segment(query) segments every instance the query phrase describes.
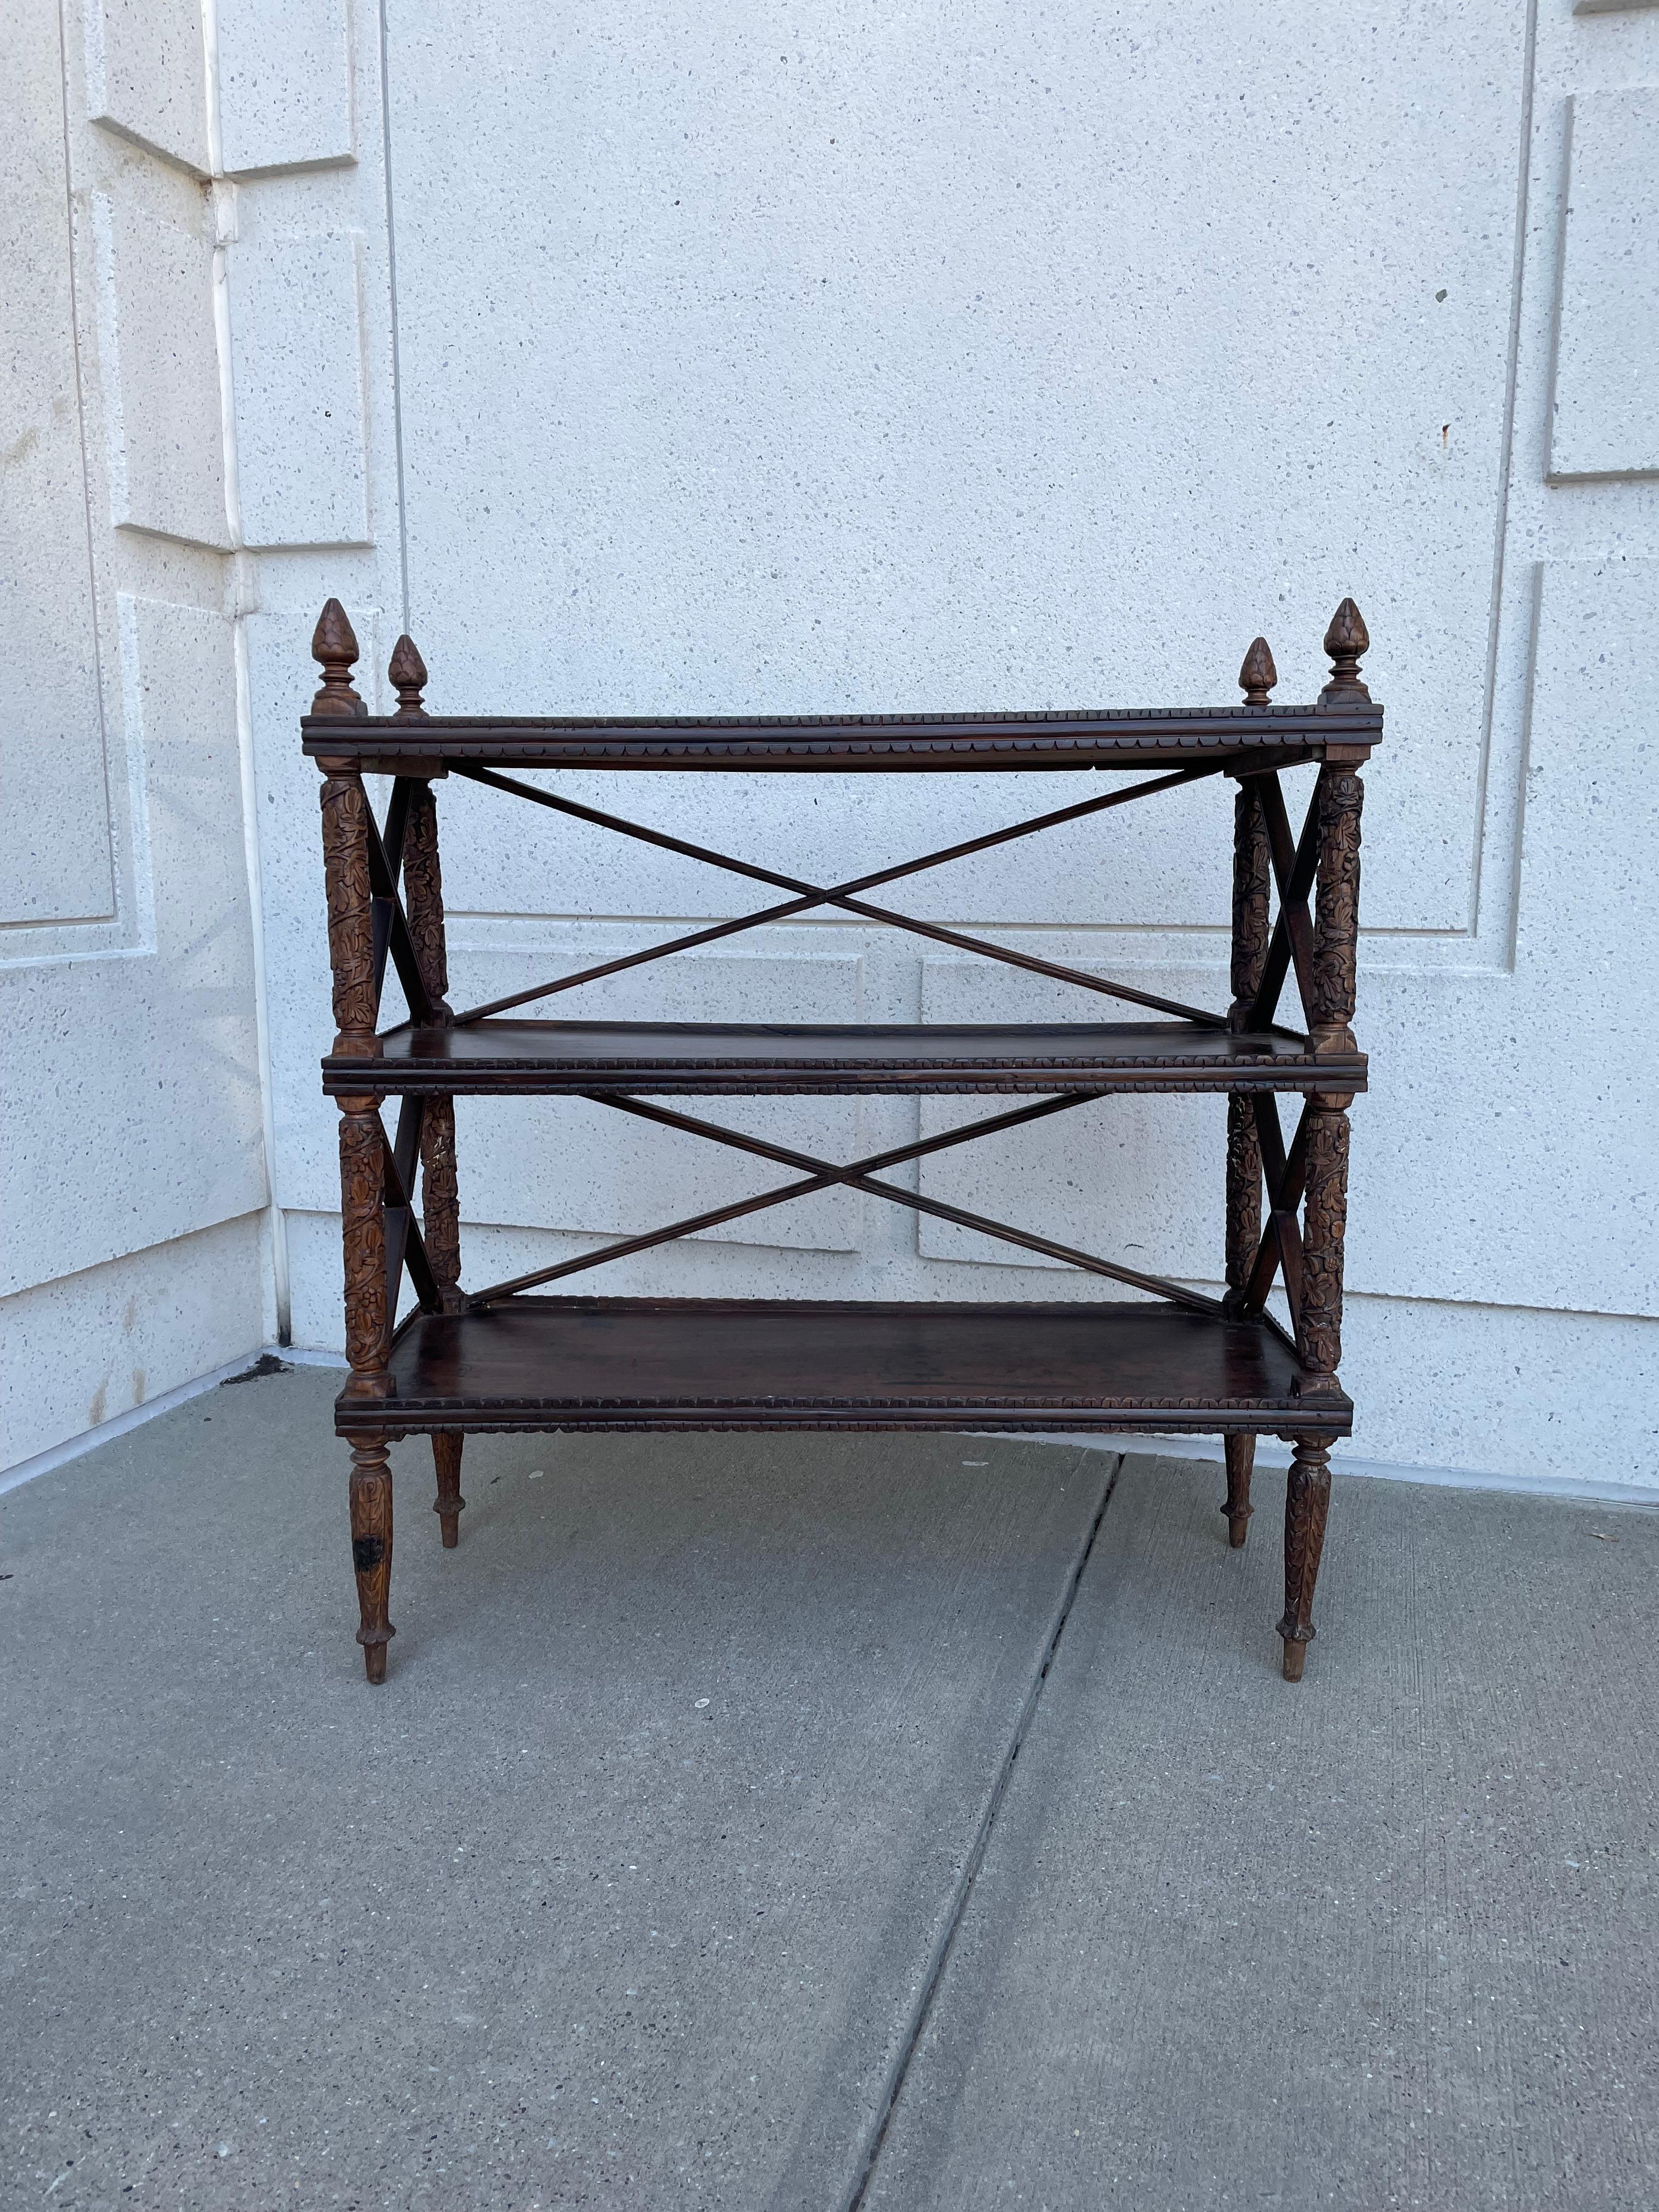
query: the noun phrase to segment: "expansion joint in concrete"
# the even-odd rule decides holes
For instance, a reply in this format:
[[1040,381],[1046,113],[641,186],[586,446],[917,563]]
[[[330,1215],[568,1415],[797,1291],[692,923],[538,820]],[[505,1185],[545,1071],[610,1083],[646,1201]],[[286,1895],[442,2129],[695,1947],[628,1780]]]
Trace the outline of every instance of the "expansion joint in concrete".
[[855,2179],[841,2212],[861,2212],[898,2102],[928,2021],[959,1929],[963,1918],[1021,1748],[1035,1717],[1121,1471],[1122,1455],[1111,1462],[1097,1506],[1068,1577],[1041,1661],[1031,1680],[959,1877],[878,2110],[869,2130]]

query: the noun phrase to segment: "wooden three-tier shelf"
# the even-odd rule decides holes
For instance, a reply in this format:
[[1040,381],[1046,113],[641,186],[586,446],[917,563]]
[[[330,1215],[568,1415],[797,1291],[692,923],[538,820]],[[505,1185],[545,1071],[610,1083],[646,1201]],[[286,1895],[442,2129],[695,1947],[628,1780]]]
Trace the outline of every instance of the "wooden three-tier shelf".
[[[1324,637],[1332,677],[1313,706],[1274,705],[1272,654],[1257,638],[1241,669],[1242,705],[1196,710],[652,720],[434,716],[422,707],[426,668],[406,635],[389,665],[398,711],[371,717],[350,680],[359,651],[343,609],[329,601],[312,644],[324,672],[302,738],[319,769],[336,1040],[322,1074],[339,1108],[348,1359],[336,1428],[351,1443],[350,1522],[368,1679],[386,1676],[392,1522],[390,1441],[430,1433],[444,1545],[457,1543],[462,1439],[475,1431],[816,1429],[1222,1433],[1231,1542],[1244,1543],[1255,1436],[1273,1433],[1293,1445],[1285,1520],[1285,1676],[1301,1678],[1328,1501],[1330,1443],[1351,1432],[1353,1407],[1338,1383],[1350,1104],[1367,1077],[1352,1032],[1363,765],[1382,729],[1358,666],[1370,641],[1357,607],[1345,599]],[[1236,782],[1231,1006],[1208,1012],[890,908],[872,895],[931,867],[1217,775]],[[734,873],[781,895],[758,909],[461,1012],[450,1009],[433,784],[451,776]],[[519,1009],[601,976],[798,915],[827,908],[1061,981],[1133,1010],[1133,1021],[933,1026],[625,1023],[525,1018]],[[1214,1092],[1227,1099],[1224,1296],[1220,1298],[893,1184],[885,1170],[1119,1092]],[[572,1095],[742,1151],[793,1172],[767,1192],[501,1283],[462,1289],[453,1101],[458,1094]],[[553,1281],[778,1203],[840,1185],[1063,1261],[1138,1294],[1109,1303],[867,1303],[533,1296]],[[630,823],[522,777],[571,769],[813,774],[1102,772],[1100,794],[839,884],[817,884]],[[740,1133],[662,1101],[739,1095],[1002,1094],[1017,1102],[963,1127],[842,1164]],[[1279,778],[1307,763],[1319,771],[1304,823],[1293,830]],[[378,1012],[387,959],[398,972],[410,1018],[380,1034]],[[362,777],[393,778],[386,820],[376,823]],[[1294,977],[1306,1030],[1278,1021],[1286,978]],[[1302,1102],[1288,1135],[1276,1102],[1284,1093]],[[405,1273],[417,1304],[395,1323]],[[1267,1307],[1281,1284],[1290,1329]]]

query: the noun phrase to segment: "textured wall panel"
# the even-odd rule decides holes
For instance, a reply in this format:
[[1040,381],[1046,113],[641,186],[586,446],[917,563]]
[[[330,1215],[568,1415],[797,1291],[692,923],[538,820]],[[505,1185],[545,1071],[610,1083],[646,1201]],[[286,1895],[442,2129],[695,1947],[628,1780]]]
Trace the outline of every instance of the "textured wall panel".
[[349,234],[248,238],[230,252],[229,292],[244,538],[251,545],[361,544],[368,539],[362,349],[356,238]]
[[[1224,1270],[1224,1101],[1168,1095],[1153,1097],[1115,1097],[923,1161],[920,1187],[926,1194],[1134,1268],[1190,1279],[1220,1280]],[[1134,1008],[983,962],[930,958],[923,962],[923,1019],[932,1022],[1109,1021],[1137,1018]],[[1052,1269],[1062,1265],[937,1219],[918,1221],[919,1249],[926,1257]],[[979,1097],[921,1102],[922,1128],[928,1133],[988,1117],[1019,1101]],[[1189,974],[1162,975],[1137,970],[1134,984],[1184,1000],[1212,1000],[1217,984]],[[1096,1279],[1090,1294],[1104,1297],[1127,1295]]]
[[[652,1128],[615,1110],[580,1101],[468,1101],[457,1109],[468,1170],[461,1202],[466,1218],[492,1223],[629,1236],[799,1179],[799,1171],[745,1157],[700,1139]],[[691,954],[613,977],[526,1010],[544,1018],[767,1021],[783,1002],[811,1010],[807,1017],[840,1024],[860,1019],[860,963],[857,959],[756,952],[744,955]],[[521,947],[498,941],[514,935],[462,919],[454,927],[451,968],[458,1006],[523,987],[671,933],[644,927],[629,932],[568,926]],[[854,1099],[780,1097],[763,1100],[666,1098],[666,1107],[836,1162],[859,1156],[860,1112]],[[702,1233],[714,1240],[759,1246],[847,1252],[859,1244],[860,1198],[832,1190]]]
[[[1100,795],[1096,775],[821,777],[726,775],[700,785],[658,775],[605,772],[562,777],[560,788],[594,807],[707,843],[711,848],[827,885]],[[1231,790],[1218,780],[951,865],[870,896],[913,915],[971,927],[990,921],[1036,926],[1063,917],[1085,924],[1158,922],[1225,929],[1231,912]],[[592,912],[718,917],[774,902],[779,894],[698,863],[523,808],[510,841],[495,837],[501,800],[477,790],[457,787],[449,803],[464,832],[456,840],[465,904],[495,912]],[[428,703],[434,713],[476,705],[447,657],[433,655]],[[500,627],[495,612],[477,623],[504,659],[517,656],[526,641],[521,633]],[[489,697],[516,696],[515,712],[557,711],[545,691],[512,695],[491,683]],[[1149,880],[1160,886],[1156,907],[1146,893]]]
[[1571,173],[1565,227],[1550,453],[1553,477],[1659,474],[1659,87],[1580,95],[1572,103]]
[[0,1468],[7,1467],[137,1407],[258,1348],[263,1339],[258,1216],[247,1216],[0,1300]]
[[[1318,689],[1321,635],[1337,599],[1352,591],[1377,642],[1367,669],[1394,720],[1372,821],[1392,860],[1367,897],[1371,923],[1440,931],[1467,927],[1481,767],[1495,511],[1502,467],[1528,17],[1512,0],[1437,8],[1429,68],[1421,10],[1395,0],[1355,20],[1343,6],[892,7],[863,0],[793,17],[734,0],[698,9],[514,6],[485,17],[434,0],[400,0],[387,46],[412,616],[445,696],[483,708],[574,712],[902,709],[1225,701],[1249,637],[1267,632],[1291,700]],[[1075,849],[1134,854],[1131,869],[1054,869],[1042,920],[1140,919],[1148,861],[1178,921],[1225,915],[1173,810],[1141,855],[1138,831]],[[693,830],[777,850],[802,800],[785,780],[684,799]],[[921,848],[951,797],[887,787],[882,848]]]
[[0,787],[7,794],[7,830],[0,842],[0,924],[89,920],[110,915],[113,903],[104,742],[98,679],[74,327],[57,9],[51,0],[18,0],[7,16],[12,57],[7,127],[0,143],[0,235],[12,241],[6,279],[0,290]]
[[152,934],[150,945],[127,956],[37,963],[0,973],[0,1125],[8,1133],[0,1151],[0,1293],[28,1287],[250,1212],[265,1196],[230,624],[219,611],[123,594],[119,607],[123,682],[143,762]]
[[217,0],[222,129],[224,167],[231,174],[285,167],[309,167],[349,160],[353,153],[349,37],[345,0],[285,0],[279,8],[267,0]]
[[189,231],[127,198],[113,203],[101,197],[94,203],[103,323],[109,354],[106,395],[113,520],[213,547],[228,546],[224,495],[221,401],[211,293],[212,249],[204,233]]
[[85,0],[88,106],[92,118],[204,175],[207,171],[205,69],[200,0]]
[[1503,1163],[1507,1180],[1522,1168],[1537,1195],[1528,1212],[1537,1255],[1516,1279],[1546,1285],[1549,1302],[1605,1311],[1659,1316],[1659,1173],[1656,1173],[1655,1106],[1659,1098],[1659,1049],[1653,1019],[1655,976],[1659,974],[1659,903],[1654,896],[1654,854],[1659,851],[1659,560],[1553,563],[1544,574],[1526,798],[1515,981],[1534,1034],[1556,1034],[1573,1044],[1529,1100],[1518,1130],[1525,1150]]
[[1538,1310],[1513,1306],[1452,1305],[1362,1297],[1349,1300],[1344,1316],[1343,1381],[1357,1406],[1353,1441],[1338,1454],[1432,1469],[1455,1468],[1496,1477],[1505,1489],[1522,1489],[1535,1480],[1644,1486],[1659,1503],[1659,1452],[1656,1452],[1654,1409],[1659,1403],[1659,1324],[1651,1320]]

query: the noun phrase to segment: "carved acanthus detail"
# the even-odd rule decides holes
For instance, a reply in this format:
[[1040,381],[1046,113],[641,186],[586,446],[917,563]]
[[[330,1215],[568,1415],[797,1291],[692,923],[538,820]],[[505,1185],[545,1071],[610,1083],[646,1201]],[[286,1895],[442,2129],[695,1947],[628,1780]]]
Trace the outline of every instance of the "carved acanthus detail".
[[1234,1091],[1228,1097],[1226,1173],[1226,1237],[1225,1276],[1230,1293],[1229,1306],[1237,1306],[1249,1286],[1261,1231],[1261,1164],[1254,1103],[1249,1095]]
[[461,1311],[462,1303],[458,1286],[461,1264],[459,1228],[459,1200],[453,1100],[447,1096],[428,1098],[420,1133],[424,1243],[445,1312]]
[[338,774],[329,776],[321,789],[324,859],[331,961],[333,973],[333,1012],[337,1028],[335,1053],[368,1058],[378,1050],[375,1036],[377,996],[375,989],[368,849],[368,804],[359,776]]
[[1356,1003],[1358,908],[1360,877],[1361,812],[1364,794],[1361,777],[1352,770],[1327,766],[1321,770],[1318,790],[1319,858],[1314,939],[1312,1036],[1316,1051],[1352,1051],[1356,1044],[1351,1025]]
[[1298,1351],[1304,1364],[1313,1376],[1334,1387],[1340,1363],[1344,1250],[1349,1151],[1349,1122],[1346,1112],[1316,1107],[1309,1118]]
[[1249,1013],[1263,979],[1270,941],[1269,907],[1270,855],[1264,812],[1255,781],[1242,779],[1235,797],[1233,906],[1231,980],[1233,994],[1229,1025],[1237,1032],[1247,1026]]
[[347,1354],[352,1371],[345,1393],[350,1396],[382,1397],[387,1395],[388,1321],[386,1249],[382,1205],[385,1170],[385,1141],[382,1124],[373,1098],[349,1098],[341,1100],[340,1146]]
[[403,847],[404,898],[410,935],[436,1021],[445,1022],[450,1011],[445,1000],[448,984],[435,799],[429,783],[416,781],[411,793]]

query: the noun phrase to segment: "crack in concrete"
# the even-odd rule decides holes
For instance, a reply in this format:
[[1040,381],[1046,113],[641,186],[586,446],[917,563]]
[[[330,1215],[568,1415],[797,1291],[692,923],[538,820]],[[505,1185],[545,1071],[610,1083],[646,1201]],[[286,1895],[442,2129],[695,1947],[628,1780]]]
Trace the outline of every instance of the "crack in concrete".
[[890,2125],[927,2022],[1022,1746],[1036,1711],[1107,1510],[1115,1492],[1124,1455],[1120,1453],[1111,1465],[1100,1500],[1064,1591],[1051,1636],[1023,1705],[960,1877],[880,2106],[869,2131],[855,2180],[839,2212],[861,2212]]

